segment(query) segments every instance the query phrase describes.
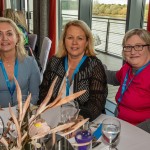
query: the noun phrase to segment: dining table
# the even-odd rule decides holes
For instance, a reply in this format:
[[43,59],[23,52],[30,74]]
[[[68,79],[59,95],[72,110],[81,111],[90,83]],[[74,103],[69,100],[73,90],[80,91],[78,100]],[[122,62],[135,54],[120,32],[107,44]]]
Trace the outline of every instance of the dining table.
[[[118,145],[116,146],[118,150],[150,150],[150,134],[134,125],[131,124],[127,122],[122,120],[115,117],[115,118],[119,120],[121,124],[121,130]],[[94,123],[97,124],[102,123],[102,121],[106,118],[112,118],[112,116],[109,116],[105,114],[101,114],[99,117],[94,120]],[[108,146],[103,143],[94,148],[94,150],[100,150],[105,148],[106,147]],[[102,139],[102,137],[100,137],[100,142]]]
[[[121,130],[118,144],[116,146],[118,150],[150,150],[150,134],[143,130],[127,122],[122,120],[115,117],[115,118],[119,120],[121,124]],[[51,109],[44,112],[44,113],[40,116],[46,120],[46,121],[52,128],[56,126],[60,121],[61,109],[60,107],[56,107],[58,108]],[[6,125],[9,117],[10,117],[8,108],[5,108],[4,111],[1,111],[0,115],[4,121],[5,126]],[[114,117],[104,114],[102,114],[96,118],[93,122],[97,125],[102,123],[102,122],[105,118],[109,118]],[[94,150],[104,150],[107,145],[102,142],[102,143],[92,149]],[[98,141],[102,141],[102,135],[98,140]],[[14,112],[16,109],[14,106],[13,108]],[[69,142],[72,143],[72,140]],[[96,130],[96,129],[97,128],[93,129]]]
[[[119,141],[116,147],[117,147],[118,150],[150,150],[150,134],[147,132],[143,130],[138,127],[116,117],[111,116],[104,114],[102,114],[99,116],[93,121],[95,125],[101,124],[104,119],[107,118],[115,118],[119,120],[121,124],[121,130],[120,134]],[[59,115],[61,111],[59,107],[58,108],[49,110],[43,114],[41,115],[43,116],[45,120],[47,120],[50,125],[55,126],[60,120],[60,115]],[[105,146],[106,147],[108,146],[102,142],[102,143],[92,149],[95,150],[105,150]],[[98,140],[98,141],[102,141],[102,137],[101,136]],[[93,132],[97,129],[92,128]],[[75,140],[70,140],[71,142],[75,142]],[[52,120],[51,118],[52,116]]]

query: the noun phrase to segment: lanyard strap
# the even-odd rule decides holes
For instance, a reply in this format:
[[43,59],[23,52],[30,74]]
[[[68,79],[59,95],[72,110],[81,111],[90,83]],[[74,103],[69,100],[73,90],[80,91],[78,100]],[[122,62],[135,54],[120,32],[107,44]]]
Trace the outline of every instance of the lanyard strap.
[[121,91],[121,94],[118,100],[118,103],[120,103],[125,92],[128,88],[135,77],[136,76],[141,72],[143,71],[143,69],[147,67],[150,63],[149,61],[148,63],[143,66],[137,70],[135,74],[131,80],[129,82],[127,86],[127,81],[129,77],[129,74],[130,70],[129,68],[124,79]]
[[[16,87],[14,81],[13,82],[12,87],[11,85],[6,71],[3,63],[1,59],[0,61],[0,65],[5,79],[9,92],[11,96],[11,100],[13,104],[13,94],[15,90]],[[18,59],[15,60],[14,74],[16,79],[18,78]]]
[[[74,71],[72,76],[71,81],[73,81],[76,73],[78,72],[80,67],[83,63],[87,57],[85,54],[82,58]],[[66,96],[68,96],[69,95],[70,83],[68,76],[66,78]],[[66,55],[65,60],[65,70],[67,73],[68,69],[68,58]]]

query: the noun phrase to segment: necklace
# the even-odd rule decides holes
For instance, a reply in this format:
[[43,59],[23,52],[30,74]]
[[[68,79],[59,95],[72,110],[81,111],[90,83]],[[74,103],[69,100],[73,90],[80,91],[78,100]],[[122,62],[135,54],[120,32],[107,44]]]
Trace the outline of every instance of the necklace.
[[15,60],[11,61],[5,61],[4,64],[8,67],[10,67],[14,66]]

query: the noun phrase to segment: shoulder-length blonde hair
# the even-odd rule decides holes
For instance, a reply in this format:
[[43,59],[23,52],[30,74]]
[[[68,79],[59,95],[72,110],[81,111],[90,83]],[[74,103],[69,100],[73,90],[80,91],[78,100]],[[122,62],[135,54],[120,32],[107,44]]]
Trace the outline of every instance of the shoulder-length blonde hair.
[[86,23],[80,20],[72,20],[74,21],[69,21],[65,26],[61,36],[61,38],[59,42],[58,49],[56,55],[56,56],[60,58],[67,55],[67,52],[65,44],[65,39],[67,31],[70,26],[75,26],[80,28],[84,31],[86,38],[86,39],[88,42],[87,46],[85,50],[85,54],[88,56],[94,56],[96,55],[94,49],[94,44],[93,37],[92,33],[90,29]]
[[24,47],[24,41],[22,32],[21,32],[15,23],[15,22],[10,19],[2,17],[0,17],[0,23],[7,23],[13,28],[16,33],[16,34],[18,37],[18,41],[16,45],[16,57],[20,60],[22,61],[27,55],[26,51]]

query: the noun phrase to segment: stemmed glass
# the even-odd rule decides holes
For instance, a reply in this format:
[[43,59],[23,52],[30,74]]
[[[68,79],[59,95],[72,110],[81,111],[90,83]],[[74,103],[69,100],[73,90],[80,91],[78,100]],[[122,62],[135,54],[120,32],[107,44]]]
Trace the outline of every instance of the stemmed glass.
[[0,116],[0,139],[2,137],[4,130],[4,124],[2,118]]
[[104,119],[102,122],[102,131],[103,139],[109,146],[109,150],[117,150],[116,145],[116,143],[119,138],[120,133],[121,129],[121,125],[120,121],[114,118],[106,118],[108,119]]
[[61,106],[61,122],[62,124],[76,120],[78,118],[79,110],[79,106],[77,101],[74,101],[67,103]]

